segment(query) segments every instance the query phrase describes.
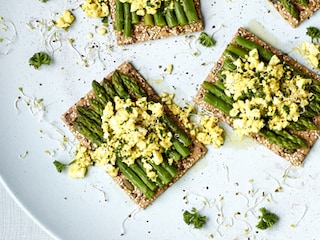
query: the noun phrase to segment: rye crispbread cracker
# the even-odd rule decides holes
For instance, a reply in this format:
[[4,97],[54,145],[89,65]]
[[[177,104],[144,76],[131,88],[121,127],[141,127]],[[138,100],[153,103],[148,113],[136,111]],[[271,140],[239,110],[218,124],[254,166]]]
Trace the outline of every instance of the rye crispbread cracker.
[[[114,30],[116,38],[117,45],[124,45],[133,44],[146,41],[159,39],[186,34],[203,30],[204,26],[201,11],[200,4],[200,0],[194,0],[195,6],[199,16],[200,20],[199,22],[182,26],[171,27],[165,26],[146,26],[142,20],[139,24],[134,24],[132,27],[132,37],[124,37],[123,31],[119,31],[115,29]],[[115,26],[116,12],[116,0],[110,0],[109,2],[110,10],[113,26]]]
[[[282,148],[275,144],[269,142],[263,137],[253,133],[250,137],[253,139],[287,160],[293,165],[301,166],[303,162],[311,148],[316,141],[320,132],[320,131],[310,130],[308,131],[295,131],[295,133],[301,137],[306,140],[310,148],[306,149],[297,149],[297,151],[293,153],[288,153]],[[260,45],[269,50],[276,55],[283,61],[296,68],[315,79],[320,81],[320,76],[303,66],[296,61],[280,51],[271,46],[250,32],[243,28],[239,28],[237,32],[231,42],[232,43],[236,44],[234,40],[239,35],[244,37]],[[232,118],[228,116],[218,109],[215,108],[204,101],[205,88],[204,90],[201,86],[199,90],[194,98],[194,102],[201,106],[204,109],[214,114],[222,120],[232,127]],[[225,57],[221,56],[214,67],[211,70],[205,81],[214,82],[218,80],[217,73],[221,68]],[[313,120],[320,129],[320,117],[317,117]]]
[[[139,190],[135,186],[133,190],[129,190],[126,186],[126,182],[128,179],[120,172],[117,177],[112,177],[115,182],[124,190],[133,201],[142,208],[145,208],[151,204],[156,199],[167,189],[175,182],[180,178],[200,159],[205,155],[207,151],[206,147],[192,136],[189,133],[183,125],[177,119],[168,108],[164,105],[165,112],[191,137],[193,143],[190,150],[191,154],[186,158],[180,160],[175,164],[178,170],[178,174],[174,177],[170,183],[162,187],[157,189],[154,195],[151,199],[146,198],[144,194]],[[74,105],[63,114],[61,118],[66,125],[74,135],[78,139],[80,143],[90,148],[91,147],[91,143],[88,139],[78,132],[76,130],[73,125],[77,118],[77,113],[76,106],[89,106],[88,98],[94,98],[94,94],[92,90],[91,90]],[[117,71],[125,74],[135,79],[140,86],[147,92],[149,99],[155,101],[160,102],[161,98],[157,94],[146,81],[132,65],[128,62],[124,62],[116,69]],[[113,73],[113,72],[107,75],[105,79],[111,81],[111,77]]]
[[293,3],[297,8],[299,11],[299,19],[297,19],[290,14],[278,0],[268,0],[275,8],[279,13],[291,26],[295,28],[298,27],[301,23],[307,19],[320,8],[320,1],[318,0],[310,0],[307,8],[297,3]]

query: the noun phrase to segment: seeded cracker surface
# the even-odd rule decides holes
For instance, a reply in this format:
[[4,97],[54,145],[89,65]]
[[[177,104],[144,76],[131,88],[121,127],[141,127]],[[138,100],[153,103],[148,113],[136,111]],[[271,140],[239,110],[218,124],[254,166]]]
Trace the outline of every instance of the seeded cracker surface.
[[[277,154],[287,160],[293,165],[301,166],[309,151],[316,141],[320,132],[320,131],[310,130],[308,131],[296,131],[295,133],[306,140],[311,148],[305,149],[297,149],[297,151],[293,153],[289,153],[285,152],[283,148],[269,142],[264,138],[258,135],[254,134],[250,136],[252,139],[263,145]],[[235,43],[234,38],[239,35],[244,37],[258,44],[271,51],[278,56],[281,60],[286,62],[291,65],[299,69],[303,72],[307,74],[320,81],[320,76],[301,65],[293,59],[287,55],[269,45],[265,42],[250,32],[243,28],[239,28],[233,39],[232,38],[231,43]],[[232,127],[232,119],[219,110],[210,105],[203,100],[205,92],[205,90],[201,87],[195,97],[194,102],[201,106],[204,109],[208,111],[213,113]],[[221,67],[224,60],[225,60],[224,56],[221,56],[217,63],[211,70],[205,81],[214,82],[218,80],[216,74]],[[320,127],[320,117],[316,117],[314,120],[318,127]]]
[[309,1],[308,7],[305,7],[299,4],[296,4],[297,8],[299,9],[300,13],[299,19],[294,18],[283,6],[278,0],[268,0],[276,9],[279,13],[291,26],[295,28],[295,27],[299,26],[302,22],[308,18],[315,12],[320,8],[320,1],[318,0]]
[[[172,36],[176,36],[199,31],[203,30],[204,26],[202,18],[201,11],[200,0],[194,0],[195,5],[200,21],[196,23],[192,24],[188,24],[183,26],[177,26],[171,28],[167,26],[162,27],[158,26],[144,26],[143,20],[138,24],[133,25],[132,37],[123,37],[123,31],[114,30],[116,38],[117,45],[124,45],[133,44],[146,41],[158,39],[165,38]],[[113,24],[115,27],[116,4],[116,0],[109,0],[110,7],[110,11]]]
[[[146,208],[168,188],[186,173],[194,164],[206,154],[207,150],[205,146],[194,138],[189,134],[193,142],[190,156],[186,158],[180,160],[177,164],[178,174],[169,184],[157,189],[154,195],[151,199],[147,199],[141,192],[139,189],[135,188],[131,191],[125,186],[125,182],[129,180],[124,176],[124,175],[120,173],[115,177],[113,179],[128,195],[133,201],[142,208]],[[62,115],[62,119],[66,125],[79,141],[82,144],[90,148],[92,143],[86,138],[75,130],[72,123],[77,119],[77,115],[76,106],[82,106],[89,105],[88,99],[94,97],[92,89],[73,106]],[[154,101],[160,101],[160,98],[157,94],[129,62],[124,62],[116,69],[120,72],[134,78],[139,84],[147,93],[150,99]],[[186,129],[182,125],[169,110],[165,105],[164,107],[166,112],[170,117],[176,121],[178,125],[182,128],[188,133]],[[111,81],[111,77],[113,73],[112,71],[106,78],[107,80]]]

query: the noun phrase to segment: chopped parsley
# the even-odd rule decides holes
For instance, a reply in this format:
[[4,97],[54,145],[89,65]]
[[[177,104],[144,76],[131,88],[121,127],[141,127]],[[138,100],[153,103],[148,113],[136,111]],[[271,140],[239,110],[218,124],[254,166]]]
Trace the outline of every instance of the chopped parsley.
[[194,227],[194,228],[198,229],[202,228],[205,223],[206,223],[207,217],[205,216],[200,215],[196,209],[196,208],[193,207],[191,211],[192,212],[190,212],[186,210],[184,211],[183,216],[184,222],[189,225],[193,225]]
[[57,171],[60,173],[67,167],[73,163],[74,161],[71,162],[66,164],[64,163],[58,162],[60,161],[55,160],[53,163],[55,166]]
[[256,226],[258,228],[262,230],[264,230],[273,226],[279,219],[277,215],[268,211],[266,208],[261,208],[259,209],[262,214],[263,215],[259,217],[260,219],[260,220]]
[[49,65],[50,65],[51,61],[51,58],[47,53],[43,52],[37,52],[39,53],[35,53],[29,60],[29,65],[34,67],[36,69],[40,68],[40,66],[44,64]]
[[211,47],[215,45],[216,43],[216,41],[210,36],[206,33],[205,32],[201,32],[200,36],[199,34],[198,40],[200,43],[202,45],[206,47]]
[[319,42],[320,36],[320,30],[318,28],[314,27],[308,27],[307,30],[306,34],[311,37],[311,42]]

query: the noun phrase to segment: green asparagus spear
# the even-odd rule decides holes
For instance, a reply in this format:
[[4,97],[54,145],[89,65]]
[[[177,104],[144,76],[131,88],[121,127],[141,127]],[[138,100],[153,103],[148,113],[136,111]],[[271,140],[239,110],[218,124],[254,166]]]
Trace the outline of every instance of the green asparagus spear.
[[260,130],[259,134],[266,138],[269,142],[273,143],[288,150],[295,150],[300,147],[299,146],[299,145],[295,143],[288,139],[274,133],[274,132],[264,128]]
[[192,144],[192,140],[191,139],[177,124],[177,123],[172,120],[169,116],[165,114],[162,118],[162,120],[167,126],[175,135],[176,138],[180,141],[187,147],[191,145]]
[[292,2],[291,0],[280,0],[280,2],[283,6],[295,19],[299,20],[300,18],[300,13],[298,9],[296,7]]
[[132,22],[130,8],[130,3],[125,2],[124,4],[123,2],[124,19],[124,28],[123,26],[124,32],[124,37],[131,37],[132,33]]
[[174,149],[170,149],[166,151],[166,156],[167,158],[171,158],[174,160],[172,161],[178,162],[181,158],[181,154],[180,156],[179,152]]
[[124,87],[123,82],[121,78],[119,73],[116,71],[115,71],[112,76],[112,81],[114,88],[115,92],[119,95],[120,98],[126,99],[130,98],[130,96]]
[[73,124],[74,127],[78,132],[86,137],[92,142],[98,145],[101,145],[103,142],[100,137],[96,134],[92,132],[85,126],[81,123],[77,121],[76,120]]
[[96,134],[101,138],[103,137],[103,131],[100,124],[97,123],[93,120],[84,115],[79,115],[81,116],[78,116],[76,121],[84,125],[87,129]]
[[136,12],[131,12],[131,16],[132,24],[139,24],[140,23],[140,19]]
[[148,97],[146,93],[139,85],[134,79],[124,74],[121,73],[119,74],[124,85],[136,98]]
[[303,117],[299,117],[298,122],[304,126],[308,129],[311,130],[319,130],[318,126],[311,120],[307,118]]
[[167,161],[165,159],[161,164],[162,167],[170,174],[172,178],[176,176],[178,173],[178,172],[177,168],[172,165],[169,165]]
[[303,139],[296,135],[292,134],[291,134],[285,130],[282,130],[278,131],[274,131],[276,134],[281,136],[285,138],[290,140],[295,143],[301,148],[309,148],[309,146],[307,142]]
[[118,158],[116,161],[116,165],[118,166],[120,171],[128,178],[128,180],[132,182],[134,186],[136,186],[149,200],[154,194],[154,192],[150,189],[147,186],[137,175],[137,174],[124,163]]
[[183,26],[184,25],[188,24],[188,20],[187,19],[182,5],[181,4],[180,0],[175,0],[174,3],[174,9],[179,25]]
[[182,0],[182,4],[184,8],[185,13],[189,24],[199,22],[199,17],[193,0]]
[[207,90],[213,94],[218,97],[225,102],[231,105],[235,102],[223,92],[225,91],[222,90],[214,84],[206,81],[205,80],[202,84],[202,87]]
[[240,46],[249,50],[257,49],[262,58],[263,58],[268,61],[270,61],[271,58],[274,54],[272,52],[256,43],[253,42],[244,37],[240,36],[238,36],[235,38],[235,42],[240,45]]
[[226,88],[223,81],[224,77],[220,75],[218,77],[220,78],[215,82],[215,86],[219,88],[219,89],[223,91],[227,89]]
[[77,106],[77,111],[80,116],[83,116],[88,118],[96,122],[96,123],[101,125],[101,115],[97,114],[96,112],[92,110],[87,107],[83,106]]
[[224,61],[223,60],[222,69],[233,72],[234,71],[235,71],[237,67],[233,64],[232,60],[228,58],[227,57]]
[[104,88],[100,85],[100,83],[95,80],[93,80],[92,83],[92,88],[96,98],[104,107],[110,100],[107,95]]
[[170,27],[174,27],[178,25],[178,21],[176,17],[175,13],[173,9],[167,9],[165,13],[165,18],[168,26]]
[[154,22],[153,15],[149,14],[145,14],[144,17],[144,24],[147,26],[153,26],[154,24]]
[[103,82],[104,90],[105,88],[106,93],[113,102],[114,97],[118,95],[117,94],[115,90],[114,89],[113,84],[109,81],[105,79]]
[[156,26],[166,26],[167,24],[165,19],[163,15],[160,11],[157,11],[153,16],[154,18],[154,22]]
[[120,31],[124,29],[124,5],[120,0],[116,0],[116,30]]
[[315,114],[311,117],[316,116],[320,116],[320,102],[313,100],[314,101],[310,101],[306,108],[306,111],[310,110]]
[[248,51],[247,51],[244,49],[240,47],[235,45],[235,44],[230,43],[226,49],[227,50],[237,55],[238,56],[242,57],[244,58],[247,54],[248,56]]
[[[145,171],[146,173],[146,170],[144,166],[142,161],[140,160],[142,159],[136,159],[136,161],[135,161],[139,166],[139,167]],[[158,187],[160,187],[164,186],[164,184],[160,178],[158,176],[156,179],[156,182],[155,182]]]
[[89,101],[90,106],[93,110],[94,111],[100,116],[104,115],[103,114],[104,107],[103,106],[99,101],[94,98],[90,98]]
[[303,125],[298,122],[290,122],[290,123],[286,128],[286,129],[294,131],[304,131],[308,129]]
[[309,1],[307,0],[296,0],[294,1],[305,7],[308,7]]
[[216,96],[209,92],[206,92],[204,97],[204,101],[225,113],[227,115],[228,115],[232,108],[232,105],[229,104],[225,102]]
[[190,155],[190,151],[187,147],[182,144],[184,143],[182,143],[178,140],[179,139],[173,138],[173,144],[176,150],[182,157],[183,158],[185,158],[189,156]]
[[156,170],[157,174],[164,184],[168,184],[172,179],[173,178],[170,174],[170,173],[165,170],[161,165],[157,165],[151,161],[149,161],[149,162],[155,170]]
[[149,177],[147,176],[145,171],[141,168],[140,167],[138,164],[134,163],[129,166],[136,174],[147,186],[149,188],[153,191],[155,191],[157,187],[155,183],[151,181]]

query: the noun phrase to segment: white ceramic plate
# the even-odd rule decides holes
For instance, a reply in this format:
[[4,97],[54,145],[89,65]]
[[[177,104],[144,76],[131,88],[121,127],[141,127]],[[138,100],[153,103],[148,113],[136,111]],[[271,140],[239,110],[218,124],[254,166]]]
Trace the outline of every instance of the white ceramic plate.
[[[1,153],[0,172],[2,182],[23,208],[47,231],[57,239],[169,239],[216,239],[315,239],[320,233],[318,222],[320,211],[319,167],[319,142],[315,145],[302,168],[291,167],[287,162],[266,149],[246,139],[240,140],[225,126],[228,133],[224,147],[216,149],[210,147],[207,156],[200,161],[181,179],[156,200],[153,205],[144,210],[139,210],[106,173],[97,167],[91,168],[86,179],[77,180],[68,178],[66,173],[59,174],[52,163],[55,159],[67,163],[71,160],[76,142],[60,120],[60,115],[89,90],[92,79],[100,80],[124,61],[129,60],[159,93],[164,91],[176,93],[178,103],[182,105],[187,101],[191,101],[201,83],[239,27],[247,28],[277,48],[307,64],[293,49],[305,41],[310,41],[305,34],[307,26],[320,26],[317,20],[320,16],[320,11],[296,29],[291,28],[266,1],[201,1],[207,34],[213,34],[217,42],[215,47],[206,50],[195,40],[199,33],[192,34],[195,38],[182,36],[122,47],[115,46],[112,30],[104,37],[95,32],[102,26],[100,20],[88,19],[79,7],[82,1],[49,0],[46,4],[39,1],[24,1],[12,0],[1,3],[0,15],[3,19],[0,36],[11,41],[1,42],[1,52],[9,50],[7,54],[0,54],[1,101]],[[54,32],[44,25],[57,17],[65,9],[72,9],[77,21],[68,31]],[[199,231],[183,223],[182,212],[193,207],[198,209],[209,218],[206,226]],[[265,231],[256,229],[260,207],[266,207],[280,216],[279,224]],[[36,70],[28,65],[28,59],[37,51],[49,51],[53,56],[53,63]],[[174,67],[172,74],[165,73],[165,67],[171,63]],[[40,109],[36,103],[42,98],[46,109]],[[87,57],[89,65],[85,67],[80,55]],[[75,40],[73,49],[69,43],[70,37]],[[61,143],[64,135],[70,140],[66,143]],[[88,38],[87,33],[93,33],[93,38]]]

